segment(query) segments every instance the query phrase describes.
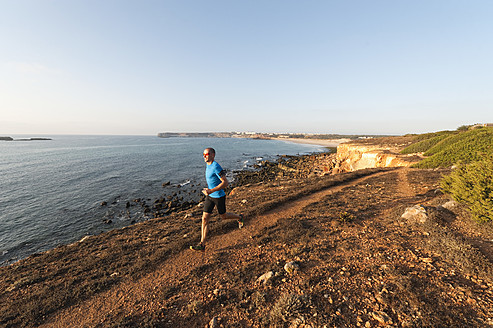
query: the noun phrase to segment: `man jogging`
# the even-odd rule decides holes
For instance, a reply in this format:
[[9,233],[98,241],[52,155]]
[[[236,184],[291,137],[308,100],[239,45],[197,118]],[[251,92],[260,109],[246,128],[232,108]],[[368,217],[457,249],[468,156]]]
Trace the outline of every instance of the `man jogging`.
[[201,242],[195,246],[190,246],[190,249],[198,251],[205,251],[205,241],[206,241],[209,228],[209,223],[213,210],[217,205],[218,213],[222,219],[237,219],[240,229],[244,226],[243,214],[238,215],[233,213],[226,213],[226,195],[224,189],[226,189],[229,183],[227,179],[224,171],[218,163],[214,161],[215,157],[215,150],[212,148],[206,148],[203,153],[204,160],[207,164],[206,171],[206,179],[208,187],[203,189],[202,191],[206,196],[203,209],[201,235]]

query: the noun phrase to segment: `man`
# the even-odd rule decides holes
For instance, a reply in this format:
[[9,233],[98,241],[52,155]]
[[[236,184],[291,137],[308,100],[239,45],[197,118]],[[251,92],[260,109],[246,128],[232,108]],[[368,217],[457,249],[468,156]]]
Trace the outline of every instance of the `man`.
[[244,226],[243,214],[238,215],[233,213],[226,213],[226,195],[224,190],[229,184],[224,171],[221,167],[215,160],[215,150],[212,148],[206,148],[203,153],[204,160],[207,164],[206,171],[206,179],[208,187],[203,189],[202,191],[206,197],[204,204],[202,219],[201,238],[201,242],[195,246],[190,246],[190,249],[198,251],[205,251],[205,242],[207,238],[209,227],[209,223],[214,207],[217,207],[219,214],[222,219],[237,219],[240,229]]

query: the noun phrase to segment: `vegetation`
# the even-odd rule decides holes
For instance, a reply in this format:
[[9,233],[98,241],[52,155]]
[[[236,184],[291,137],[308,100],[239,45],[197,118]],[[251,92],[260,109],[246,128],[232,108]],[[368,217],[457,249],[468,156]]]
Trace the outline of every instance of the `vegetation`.
[[461,165],[448,176],[443,179],[441,183],[443,189],[452,195],[454,199],[468,205],[473,216],[478,222],[487,222],[493,220],[493,155],[491,154],[484,159],[468,164]]
[[474,218],[479,222],[493,221],[493,129],[487,127],[473,128],[469,126],[461,126],[455,131],[444,131],[414,136],[416,142],[404,149],[401,153],[405,154],[416,153],[424,153],[425,158],[414,166],[420,168],[432,168],[458,166],[453,172],[442,180],[441,184],[445,192],[451,194],[454,199],[468,206]]
[[353,215],[345,211],[339,214],[339,220],[342,222],[353,222],[355,218]]
[[[485,154],[489,154],[493,152],[493,128],[480,128],[458,133],[445,137],[427,150],[423,155],[429,156],[414,166],[421,168],[428,168],[447,167],[461,162],[465,164],[472,163],[481,160]],[[438,136],[433,138],[436,141],[444,136]],[[434,142],[429,142],[430,147]]]
[[443,140],[457,133],[456,132],[446,131],[441,132],[433,133],[416,136],[415,139],[419,141],[407,147],[401,151],[402,154],[421,153],[425,152]]

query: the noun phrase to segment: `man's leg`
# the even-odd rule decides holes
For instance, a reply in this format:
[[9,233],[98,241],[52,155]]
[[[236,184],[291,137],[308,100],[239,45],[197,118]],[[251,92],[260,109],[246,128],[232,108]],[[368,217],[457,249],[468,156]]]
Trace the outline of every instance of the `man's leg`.
[[212,215],[210,213],[204,212],[203,211],[202,220],[201,239],[201,244],[204,245],[206,240],[209,228],[209,222]]
[[242,228],[244,224],[243,215],[239,215],[232,213],[230,213],[226,212],[226,206],[225,202],[226,198],[225,196],[218,200],[218,204],[217,205],[219,214],[222,219],[234,219],[238,221],[239,226],[240,230]]
[[239,220],[241,218],[240,215],[239,215],[232,213],[222,213],[224,214],[220,214],[221,219],[234,219]]
[[238,215],[233,213],[225,213],[220,215],[220,217],[223,219],[235,219],[237,220],[239,229],[242,229],[244,225],[244,221],[243,216],[242,214]]

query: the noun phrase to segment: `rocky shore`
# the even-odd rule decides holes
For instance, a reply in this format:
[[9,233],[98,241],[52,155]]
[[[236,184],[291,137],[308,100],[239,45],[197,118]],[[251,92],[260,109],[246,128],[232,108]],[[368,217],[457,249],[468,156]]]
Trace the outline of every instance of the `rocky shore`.
[[[201,207],[192,203],[157,218],[95,236],[88,236],[76,243],[39,254],[0,269],[0,327],[391,327],[488,327],[493,325],[493,230],[491,226],[474,224],[466,210],[440,191],[439,180],[448,170],[422,170],[405,167],[378,167],[334,174],[341,165],[336,154],[323,153],[316,155],[280,158],[278,162],[262,162],[257,171],[237,173],[234,187],[228,190],[228,210],[246,214],[246,226],[239,231],[235,222],[221,221],[215,215],[211,224],[211,238],[204,253],[194,253],[187,248],[199,240]],[[168,210],[167,199],[157,203]]]

